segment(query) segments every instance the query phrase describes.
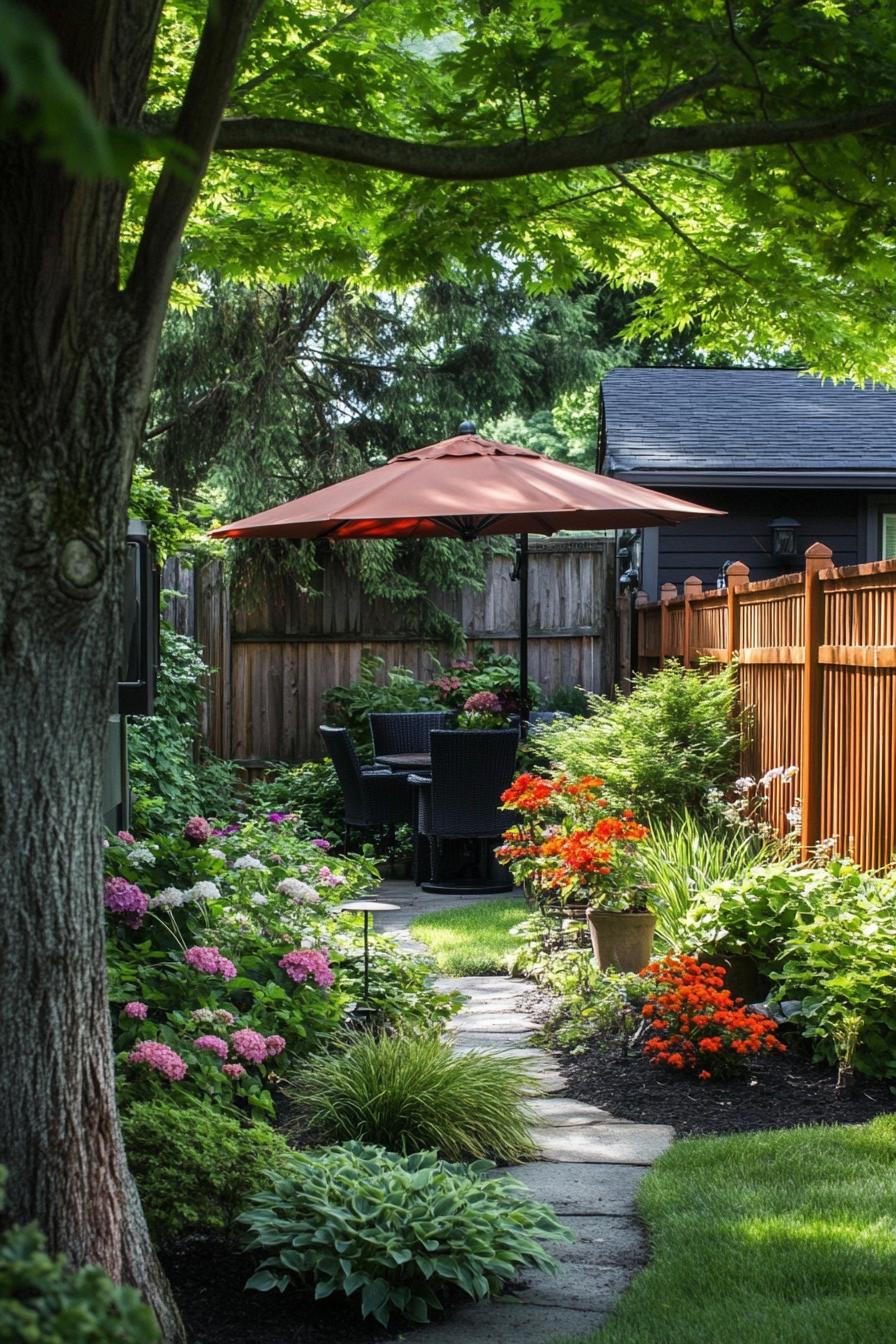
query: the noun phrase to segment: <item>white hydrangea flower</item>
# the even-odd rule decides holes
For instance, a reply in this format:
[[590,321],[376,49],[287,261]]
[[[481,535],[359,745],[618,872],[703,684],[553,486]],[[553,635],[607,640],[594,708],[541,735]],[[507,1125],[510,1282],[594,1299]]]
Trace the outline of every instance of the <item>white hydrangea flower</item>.
[[197,882],[192,886],[186,894],[186,898],[193,901],[218,899],[220,893],[218,887],[214,882],[207,880]]
[[168,887],[149,900],[148,909],[163,908],[173,908],[181,906],[188,899],[186,894],[181,890],[174,887]]
[[756,780],[751,776],[746,776],[736,780],[734,784],[734,790],[738,793],[744,793],[756,787]]
[[208,848],[206,852],[211,857],[222,860],[226,860],[226,854],[221,850],[217,848]]
[[268,897],[259,891],[256,891],[251,894],[250,899],[251,903],[257,906],[262,906],[268,904]]
[[137,866],[153,866],[156,862],[156,858],[148,846],[140,844],[136,844],[129,847],[128,854],[128,858],[130,862]]
[[214,1012],[207,1008],[200,1008],[191,1011],[190,1015],[193,1020],[203,1023],[210,1023],[216,1020]]
[[296,878],[285,878],[278,884],[277,889],[281,894],[290,898],[296,902],[306,901],[312,903],[317,903],[321,898],[311,885]]
[[799,772],[799,768],[795,765],[789,765],[784,771],[782,775],[782,782],[789,782],[797,776]]
[[249,869],[265,871],[265,865],[257,858],[250,854],[240,856],[236,859],[233,866],[235,870],[242,870]]

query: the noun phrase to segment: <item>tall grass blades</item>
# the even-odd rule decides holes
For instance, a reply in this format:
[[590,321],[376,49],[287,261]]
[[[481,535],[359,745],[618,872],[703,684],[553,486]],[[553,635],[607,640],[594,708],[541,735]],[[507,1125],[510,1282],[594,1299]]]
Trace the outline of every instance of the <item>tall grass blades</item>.
[[475,1049],[455,1055],[451,1044],[434,1035],[413,1037],[363,1033],[352,1039],[341,1051],[309,1058],[286,1090],[298,1111],[300,1128],[324,1143],[358,1140],[403,1153],[434,1150],[450,1162],[484,1158],[514,1163],[532,1154],[531,1120],[522,1099],[534,1084],[523,1065],[509,1057]]
[[689,949],[688,938],[694,935],[687,925],[687,917],[697,895],[719,879],[739,879],[752,868],[771,861],[775,852],[775,843],[762,840],[752,833],[722,828],[708,828],[688,813],[667,822],[658,821],[652,825],[649,836],[639,845],[638,858],[644,881],[651,887],[650,905],[657,917],[656,940],[664,950],[676,952]]

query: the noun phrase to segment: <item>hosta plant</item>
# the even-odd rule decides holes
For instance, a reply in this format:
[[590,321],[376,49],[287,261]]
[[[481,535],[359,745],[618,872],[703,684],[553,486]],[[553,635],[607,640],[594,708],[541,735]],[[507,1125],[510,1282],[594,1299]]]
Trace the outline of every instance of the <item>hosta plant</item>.
[[351,1142],[317,1152],[296,1153],[290,1175],[274,1180],[270,1189],[255,1195],[240,1220],[248,1229],[247,1248],[266,1253],[258,1271],[248,1281],[247,1288],[285,1291],[292,1283],[315,1283],[315,1298],[360,1294],[360,1312],[386,1326],[393,1315],[424,1324],[452,1290],[460,1289],[477,1301],[488,1296],[529,1268],[553,1271],[557,1265],[541,1243],[573,1239],[548,1206],[532,1200],[524,1186],[511,1178],[488,1179],[491,1164],[483,1161],[468,1166],[441,1162],[433,1151],[402,1156],[377,1147]]

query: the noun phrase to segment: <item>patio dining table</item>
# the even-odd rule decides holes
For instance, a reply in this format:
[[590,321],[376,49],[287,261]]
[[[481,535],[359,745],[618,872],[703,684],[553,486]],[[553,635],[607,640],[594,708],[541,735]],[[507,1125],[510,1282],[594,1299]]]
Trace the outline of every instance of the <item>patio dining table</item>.
[[430,753],[399,753],[391,754],[376,755],[375,764],[386,765],[394,771],[417,770],[431,770],[431,757]]

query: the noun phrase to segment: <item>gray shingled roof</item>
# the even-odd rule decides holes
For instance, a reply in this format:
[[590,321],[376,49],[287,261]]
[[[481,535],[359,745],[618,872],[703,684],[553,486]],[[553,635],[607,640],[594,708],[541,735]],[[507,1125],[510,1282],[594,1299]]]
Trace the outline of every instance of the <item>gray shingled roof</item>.
[[783,370],[652,368],[619,368],[605,376],[602,386],[606,435],[606,458],[602,469],[612,475],[660,483],[686,480],[756,485],[759,480],[778,485],[794,479],[806,484],[846,483],[896,488],[896,393],[852,384],[833,385],[806,374]]

